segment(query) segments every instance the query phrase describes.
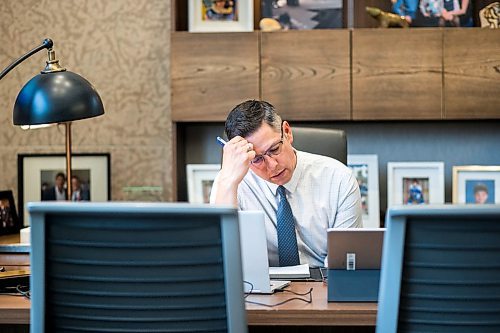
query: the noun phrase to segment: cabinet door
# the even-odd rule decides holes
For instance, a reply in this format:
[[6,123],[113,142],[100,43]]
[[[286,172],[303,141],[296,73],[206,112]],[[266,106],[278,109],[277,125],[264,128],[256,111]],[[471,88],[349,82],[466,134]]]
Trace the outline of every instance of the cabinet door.
[[273,104],[285,120],[350,120],[350,87],[349,30],[309,30],[307,31],[262,32],[261,43],[262,99],[266,100]]
[[234,106],[247,99],[257,99],[259,95],[259,63],[258,32],[240,33],[198,33],[176,32],[172,34],[171,53],[172,121],[225,121],[227,115]]
[[353,120],[407,120],[441,119],[442,89],[442,31],[437,29],[362,29],[352,31],[352,40]]
[[448,29],[444,31],[444,95],[445,119],[500,119],[500,30],[479,29]]

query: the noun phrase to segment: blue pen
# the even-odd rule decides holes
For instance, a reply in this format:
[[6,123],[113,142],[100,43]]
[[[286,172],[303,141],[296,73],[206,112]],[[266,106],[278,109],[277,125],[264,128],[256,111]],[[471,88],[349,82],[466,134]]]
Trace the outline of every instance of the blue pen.
[[226,141],[225,141],[220,137],[218,135],[216,139],[218,143],[222,146],[224,146],[226,143]]

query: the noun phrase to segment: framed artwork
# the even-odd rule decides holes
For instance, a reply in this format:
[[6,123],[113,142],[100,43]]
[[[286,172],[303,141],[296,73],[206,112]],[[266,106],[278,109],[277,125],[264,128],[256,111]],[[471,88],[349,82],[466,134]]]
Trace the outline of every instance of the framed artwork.
[[[28,214],[26,208],[26,203],[33,201],[67,200],[66,193],[66,159],[64,154],[42,155],[44,154],[28,155],[22,154],[18,156],[18,182],[19,204],[19,214],[21,222],[24,226],[29,226]],[[74,191],[71,200],[86,201],[107,201],[111,199],[110,176],[110,154],[73,154],[72,159],[72,183],[73,191],[79,185],[79,191]]]
[[471,165],[467,166],[453,166],[453,180],[452,199],[453,203],[480,204],[496,204],[500,203],[500,166],[478,166]]
[[21,228],[21,224],[18,216],[14,200],[13,193],[10,189],[6,191],[0,191],[0,235],[2,235],[14,233],[18,233]]
[[437,204],[444,203],[444,162],[389,162],[387,166],[387,176],[388,184],[387,188],[388,198],[387,203],[389,207],[393,205]]
[[189,32],[226,32],[249,31],[253,31],[253,0],[188,0],[188,28]]
[[343,0],[262,0],[261,13],[261,17],[273,18],[278,21],[284,30],[326,29],[339,28],[343,28]]
[[366,228],[380,228],[379,199],[379,190],[378,167],[378,159],[377,155],[361,155],[350,154],[347,158],[347,162],[348,166],[352,171],[358,182],[360,190],[363,215],[363,226]]
[[186,167],[187,172],[188,194],[188,201],[191,203],[209,203],[212,186],[215,178],[219,171],[221,167],[219,164],[188,164]]

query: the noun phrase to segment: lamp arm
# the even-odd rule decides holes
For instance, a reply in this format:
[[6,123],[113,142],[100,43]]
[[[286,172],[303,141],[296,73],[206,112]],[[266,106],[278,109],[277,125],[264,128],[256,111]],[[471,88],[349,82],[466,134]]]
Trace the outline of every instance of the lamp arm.
[[53,41],[50,39],[44,39],[44,40],[41,45],[38,46],[25,54],[16,60],[6,68],[0,73],[0,80],[9,72],[19,64],[25,60],[41,50],[46,49],[51,49],[53,46]]

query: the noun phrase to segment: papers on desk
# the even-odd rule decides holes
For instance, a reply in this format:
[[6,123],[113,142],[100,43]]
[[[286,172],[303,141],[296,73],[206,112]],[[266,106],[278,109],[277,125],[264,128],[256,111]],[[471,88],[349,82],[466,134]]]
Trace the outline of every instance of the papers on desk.
[[303,264],[295,266],[273,267],[269,267],[269,274],[271,279],[302,279],[310,277],[309,264]]

